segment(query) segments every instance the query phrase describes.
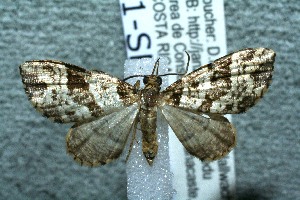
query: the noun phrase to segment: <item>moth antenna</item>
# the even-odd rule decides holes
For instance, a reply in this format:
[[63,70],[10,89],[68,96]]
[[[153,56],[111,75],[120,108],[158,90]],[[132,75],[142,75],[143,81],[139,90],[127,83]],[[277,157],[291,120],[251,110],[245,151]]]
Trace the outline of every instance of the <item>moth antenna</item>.
[[186,50],[185,52],[187,55],[188,59],[186,67],[184,74],[186,74],[188,71],[188,69],[190,61],[190,56],[188,52]]
[[190,56],[187,51],[184,52],[187,54],[188,58],[187,64],[185,69],[184,73],[169,73],[161,75],[160,74],[160,78],[161,76],[174,75],[183,75],[187,74],[190,61]]
[[131,78],[140,77],[145,77],[145,75],[134,75],[127,77],[122,80],[125,81]]
[[159,59],[160,59],[159,57],[155,63],[152,73],[153,76],[155,71],[156,69],[156,75],[158,75]]
[[[188,59],[186,67],[184,73],[169,73],[161,75],[158,76],[162,77],[160,76],[175,75],[185,75],[188,71],[188,69],[190,61],[190,56],[188,52],[186,50],[185,52],[187,55]],[[158,75],[158,70],[160,57],[159,59],[158,57],[157,61],[156,61],[151,75],[155,75],[154,74]],[[131,78],[140,77],[145,77],[145,75],[134,75],[127,77],[122,80],[125,81]]]

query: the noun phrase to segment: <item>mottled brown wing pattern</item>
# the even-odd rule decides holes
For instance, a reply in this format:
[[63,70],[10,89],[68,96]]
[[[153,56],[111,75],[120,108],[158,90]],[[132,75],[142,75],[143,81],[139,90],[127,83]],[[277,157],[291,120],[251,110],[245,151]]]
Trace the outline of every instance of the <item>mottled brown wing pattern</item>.
[[264,48],[248,49],[239,51],[221,58],[190,73],[171,85],[162,92],[159,103],[159,107],[174,132],[189,153],[203,160],[210,161],[225,157],[236,144],[236,131],[232,124],[222,115],[229,113],[239,113],[244,112],[255,104],[263,96],[271,82],[275,55],[274,51]]
[[20,71],[25,90],[31,102],[37,110],[47,117],[57,122],[64,123],[89,121],[113,112],[122,109],[136,101],[135,87],[129,84],[107,74],[99,71],[89,71],[74,65],[57,61],[46,60],[27,61],[20,66]]
[[246,112],[244,111],[256,104],[266,91],[271,83],[275,53],[273,50],[264,48],[259,48],[255,49],[245,49],[225,56],[188,74],[176,82],[172,84],[161,93],[161,100],[160,104],[166,104],[195,112],[204,113],[217,113],[221,114]]

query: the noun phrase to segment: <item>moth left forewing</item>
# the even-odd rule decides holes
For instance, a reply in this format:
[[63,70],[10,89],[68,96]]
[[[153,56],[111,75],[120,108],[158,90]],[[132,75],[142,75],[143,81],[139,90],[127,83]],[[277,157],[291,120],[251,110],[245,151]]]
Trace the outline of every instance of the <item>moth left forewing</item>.
[[167,105],[161,105],[160,108],[164,116],[179,140],[190,154],[195,156],[201,160],[207,161],[211,161],[219,159],[227,155],[236,144],[236,131],[232,124],[224,117],[220,115],[209,118],[202,115],[196,114],[182,109]]
[[161,93],[160,103],[169,105],[192,111],[190,112],[209,113],[217,113],[221,114],[234,113],[239,113],[244,112],[251,107],[256,104],[258,100],[262,97],[267,90],[271,82],[273,69],[274,67],[275,54],[273,50],[264,48],[258,48],[256,49],[245,49],[223,57],[194,71],[172,84]]
[[92,121],[87,123],[79,124],[75,124],[70,130],[67,136],[66,140],[67,146],[67,150],[74,158],[78,162],[83,165],[92,166],[103,165],[108,163],[119,157],[123,150],[127,140],[129,134],[137,115],[138,111],[138,104],[134,102],[134,104],[119,111],[114,112],[103,117]]
[[70,64],[58,61],[46,60],[36,60],[34,61],[28,61],[20,66],[20,71],[25,90],[33,106],[46,117],[56,122],[66,123],[71,122],[79,122],[92,120],[98,117],[106,115],[115,111],[123,109],[136,101],[135,87],[103,72],[97,71],[89,71],[83,68]]

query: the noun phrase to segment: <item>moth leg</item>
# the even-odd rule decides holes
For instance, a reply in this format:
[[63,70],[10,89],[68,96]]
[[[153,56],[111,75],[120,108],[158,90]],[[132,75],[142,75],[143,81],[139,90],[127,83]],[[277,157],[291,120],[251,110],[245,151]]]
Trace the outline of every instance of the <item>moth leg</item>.
[[[139,125],[139,127],[136,125],[135,129],[141,131],[141,127]],[[136,124],[140,124],[140,121],[138,117],[136,120]],[[137,141],[136,141],[137,143],[139,142]]]
[[131,153],[133,146],[134,141],[135,141],[137,126],[138,122],[137,118],[134,123],[133,129],[133,133],[129,148],[128,153],[126,157],[126,162],[127,162]]

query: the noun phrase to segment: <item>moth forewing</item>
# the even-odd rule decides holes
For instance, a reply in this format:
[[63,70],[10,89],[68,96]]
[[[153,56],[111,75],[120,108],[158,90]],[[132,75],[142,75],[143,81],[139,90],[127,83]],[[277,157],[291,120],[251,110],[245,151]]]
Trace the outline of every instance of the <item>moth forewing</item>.
[[247,49],[236,52],[223,57],[188,74],[168,87],[161,93],[161,97],[166,104],[193,112],[206,113],[229,114],[235,114],[244,112],[257,103],[267,90],[271,82],[275,58],[275,54],[273,50],[264,48],[258,48],[256,49]]
[[74,65],[58,61],[46,60],[35,60],[33,61],[28,61],[20,66],[20,72],[26,93],[34,107],[46,117],[56,122],[64,123],[89,121],[106,115],[117,110],[123,109],[137,100],[134,91],[134,87],[127,83],[122,81],[117,78],[100,71],[90,71]]

